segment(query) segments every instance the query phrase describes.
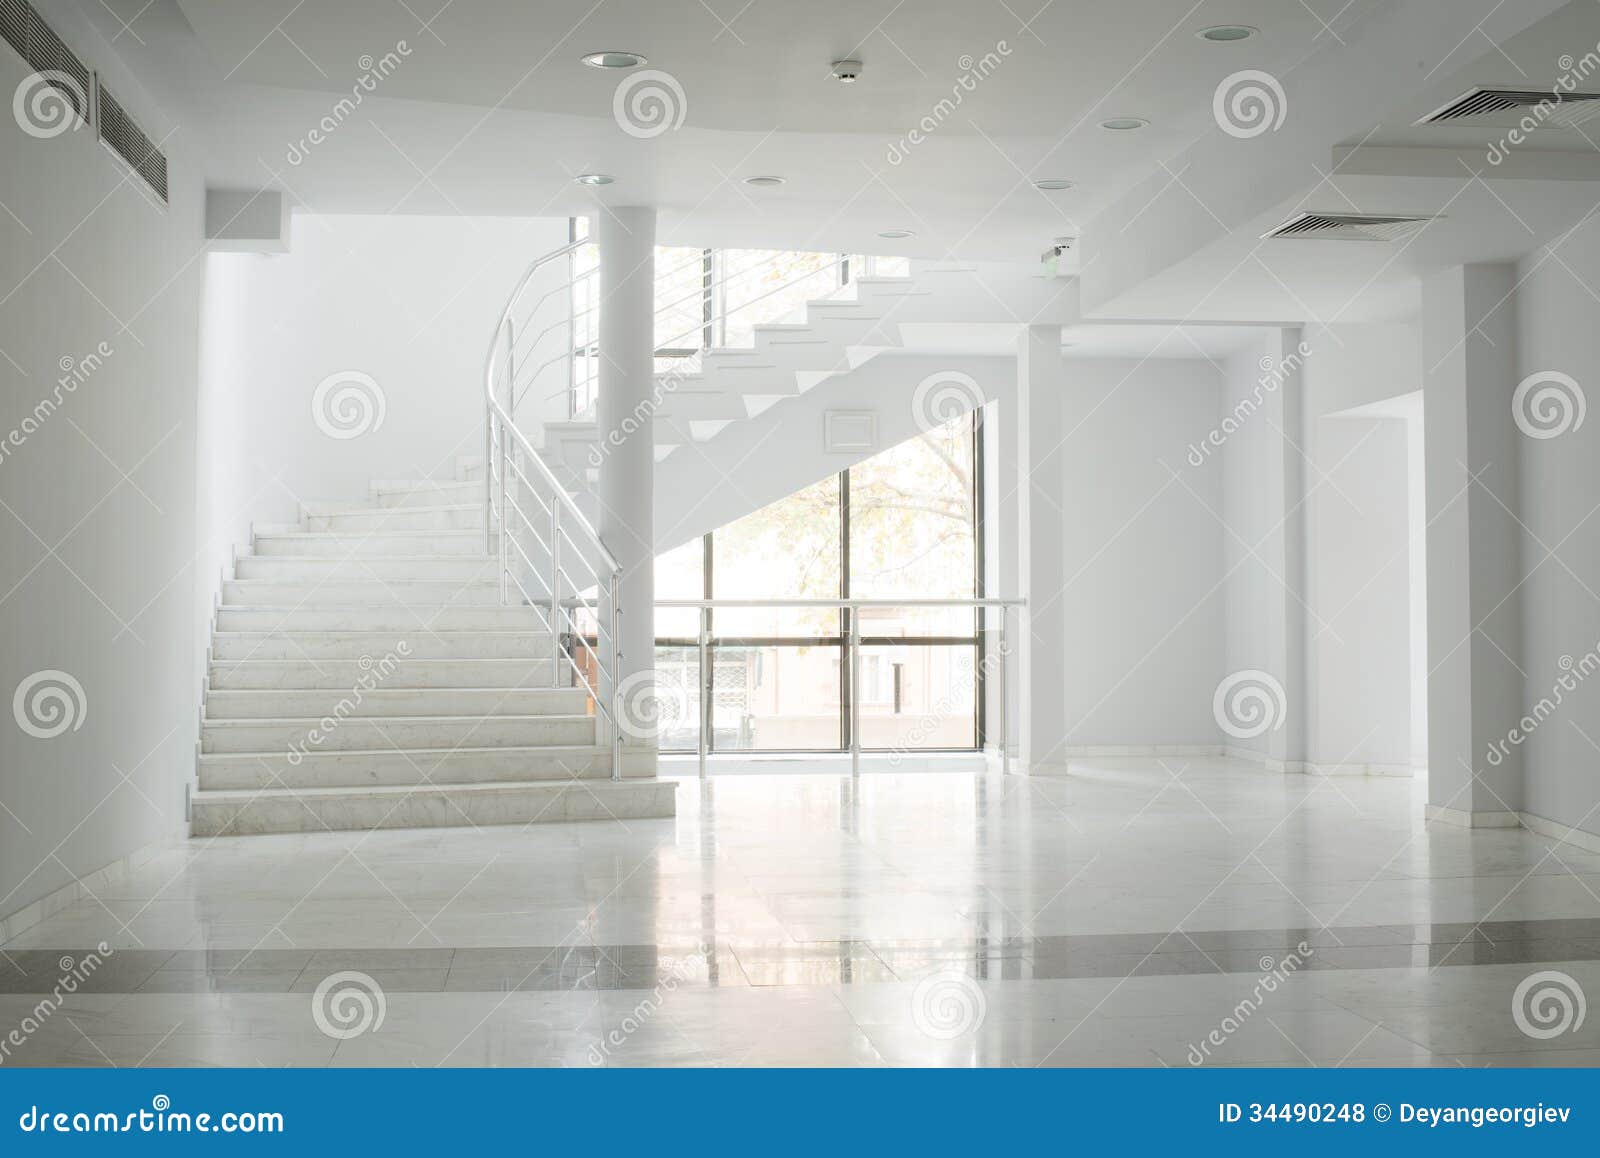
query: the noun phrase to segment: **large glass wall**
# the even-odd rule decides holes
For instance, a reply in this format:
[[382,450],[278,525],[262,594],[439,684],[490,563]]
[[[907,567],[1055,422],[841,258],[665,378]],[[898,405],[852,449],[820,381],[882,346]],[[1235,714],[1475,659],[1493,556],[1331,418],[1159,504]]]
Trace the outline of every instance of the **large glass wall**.
[[[656,585],[659,599],[970,598],[981,595],[980,442],[975,413],[929,431],[658,558]],[[708,647],[711,669],[710,746],[713,751],[839,751],[850,747],[849,611],[820,608],[720,608],[710,613]],[[980,623],[973,609],[882,607],[861,610],[860,721],[863,748],[896,751],[970,749],[981,746]],[[658,665],[683,722],[664,728],[663,749],[695,750],[700,712],[698,610],[666,608],[657,610]]]

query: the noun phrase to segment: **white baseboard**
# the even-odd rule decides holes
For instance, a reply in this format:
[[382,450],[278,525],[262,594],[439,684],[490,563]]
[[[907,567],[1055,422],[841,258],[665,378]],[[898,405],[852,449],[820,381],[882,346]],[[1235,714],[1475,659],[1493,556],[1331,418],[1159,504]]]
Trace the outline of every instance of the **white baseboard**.
[[1411,778],[1419,773],[1411,764],[1352,763],[1321,763],[1305,761],[1282,761],[1258,752],[1227,745],[1223,754],[1229,758],[1260,764],[1269,772],[1323,776],[1346,776]]
[[1165,756],[1219,757],[1225,754],[1222,745],[1087,745],[1067,747],[1059,750],[1068,758]]
[[1517,814],[1522,826],[1535,833],[1576,847],[1584,851],[1600,853],[1600,834],[1572,827],[1523,810]]
[[1512,811],[1474,811],[1457,809],[1429,803],[1425,805],[1425,819],[1470,828],[1515,828],[1523,826],[1519,813]]
[[127,873],[142,866],[159,853],[173,847],[174,843],[187,838],[186,827],[180,827],[167,837],[161,838],[91,873],[86,874],[7,915],[0,919],[0,945],[8,942],[27,930],[75,903],[101,891],[103,887],[121,880]]

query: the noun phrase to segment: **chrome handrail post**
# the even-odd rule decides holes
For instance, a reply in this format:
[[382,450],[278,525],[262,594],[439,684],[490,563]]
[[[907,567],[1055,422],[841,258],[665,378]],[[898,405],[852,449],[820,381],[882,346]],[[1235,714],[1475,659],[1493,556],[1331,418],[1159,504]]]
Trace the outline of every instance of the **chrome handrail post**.
[[508,601],[507,568],[507,478],[509,467],[507,448],[508,438],[506,431],[507,423],[502,418],[500,444],[498,457],[500,462],[499,481],[499,506],[500,510],[498,539],[499,549],[499,577],[500,603],[505,605]]
[[1009,651],[1007,643],[1007,622],[1008,608],[1002,604],[999,609],[998,647],[999,655],[999,737],[1002,775],[1009,775],[1009,689],[1008,685]]
[[857,605],[850,605],[848,611],[850,622],[850,710],[849,714],[851,735],[850,741],[852,776],[860,775],[861,740],[860,731],[860,617]]
[[712,717],[713,674],[709,665],[709,632],[710,608],[699,608],[697,680],[699,688],[698,738],[697,742],[699,774],[702,778],[706,776]]
[[[619,663],[622,656],[618,646],[621,610],[618,604],[618,592],[620,569],[612,571],[609,582],[609,594],[611,629],[611,668],[613,675],[620,670]],[[619,782],[622,778],[622,743],[621,730],[616,720],[610,719],[613,754],[613,766],[612,779]],[[606,689],[600,673],[596,674],[597,691],[615,696],[615,687]]]
[[561,686],[561,662],[563,654],[561,611],[561,580],[560,517],[561,503],[552,500],[550,511],[550,537],[549,552],[551,572],[550,597],[550,623],[553,639],[553,667],[552,678],[553,686]]

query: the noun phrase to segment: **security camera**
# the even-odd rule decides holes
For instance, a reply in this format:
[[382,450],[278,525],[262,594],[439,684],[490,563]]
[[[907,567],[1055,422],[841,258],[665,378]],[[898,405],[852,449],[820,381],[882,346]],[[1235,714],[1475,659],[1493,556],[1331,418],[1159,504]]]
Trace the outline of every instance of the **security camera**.
[[853,83],[860,77],[862,69],[862,61],[851,59],[832,62],[832,77],[842,83]]

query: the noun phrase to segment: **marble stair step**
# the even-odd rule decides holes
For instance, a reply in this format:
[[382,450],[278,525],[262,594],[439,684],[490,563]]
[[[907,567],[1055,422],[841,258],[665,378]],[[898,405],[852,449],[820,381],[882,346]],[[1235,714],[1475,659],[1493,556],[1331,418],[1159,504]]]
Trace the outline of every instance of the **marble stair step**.
[[212,660],[223,663],[253,660],[358,660],[364,656],[376,661],[407,643],[410,661],[489,658],[543,661],[553,655],[553,638],[544,630],[437,629],[431,631],[289,630],[228,631],[213,633]]
[[235,571],[237,580],[317,581],[324,580],[474,580],[497,581],[498,559],[487,555],[469,556],[369,556],[349,558],[272,555],[244,555],[236,560]]
[[280,754],[289,751],[401,750],[463,746],[486,748],[592,745],[596,740],[595,718],[585,715],[540,715],[536,716],[343,718],[325,729],[321,718],[243,719],[203,718],[201,729],[201,753],[223,752]]
[[270,788],[312,788],[438,784],[610,778],[611,749],[597,745],[549,746],[534,747],[411,749],[401,752],[392,750],[308,751],[291,758],[287,752],[257,753],[212,753],[199,756],[198,775],[201,790],[240,790]]
[[[589,694],[581,688],[399,688],[375,686],[354,688],[264,689],[213,689],[206,695],[205,710],[207,720],[238,719],[279,719],[338,715],[343,718],[450,717],[480,718],[578,715],[587,711]],[[381,668],[374,667],[365,678],[381,682]]]
[[[254,658],[212,662],[209,666],[209,686],[215,690],[248,689],[349,689],[370,676],[392,647],[374,656],[367,652],[356,658],[310,660]],[[555,659],[491,658],[421,659],[409,654],[399,660],[382,680],[384,688],[535,688],[552,686]]]
[[410,642],[414,636],[447,630],[474,629],[520,629],[544,634],[543,621],[535,608],[524,606],[465,606],[403,605],[396,603],[386,605],[323,607],[312,606],[259,606],[225,605],[216,612],[216,630],[224,632],[255,631],[306,631],[333,630],[401,633],[396,637]]
[[483,504],[487,489],[482,481],[467,482],[453,481],[442,482],[426,480],[411,482],[400,480],[385,480],[371,483],[370,493],[373,505],[390,508],[421,506]]
[[353,508],[331,513],[311,513],[304,516],[303,525],[307,531],[345,533],[440,531],[480,529],[484,526],[485,510],[482,504],[463,505]]
[[285,555],[342,558],[363,557],[435,555],[465,555],[482,556],[485,552],[485,536],[482,530],[375,532],[371,534],[274,530],[254,535],[254,551],[255,555]]
[[454,785],[439,787],[388,787],[237,791],[199,791],[192,798],[191,832],[197,836],[255,833],[485,825],[608,819],[666,818],[675,815],[676,782],[653,779],[572,783],[543,782]]
[[492,578],[463,579],[289,579],[283,578],[230,580],[223,584],[223,606],[368,606],[391,603],[409,607],[423,605],[481,606],[500,605],[500,584]]

